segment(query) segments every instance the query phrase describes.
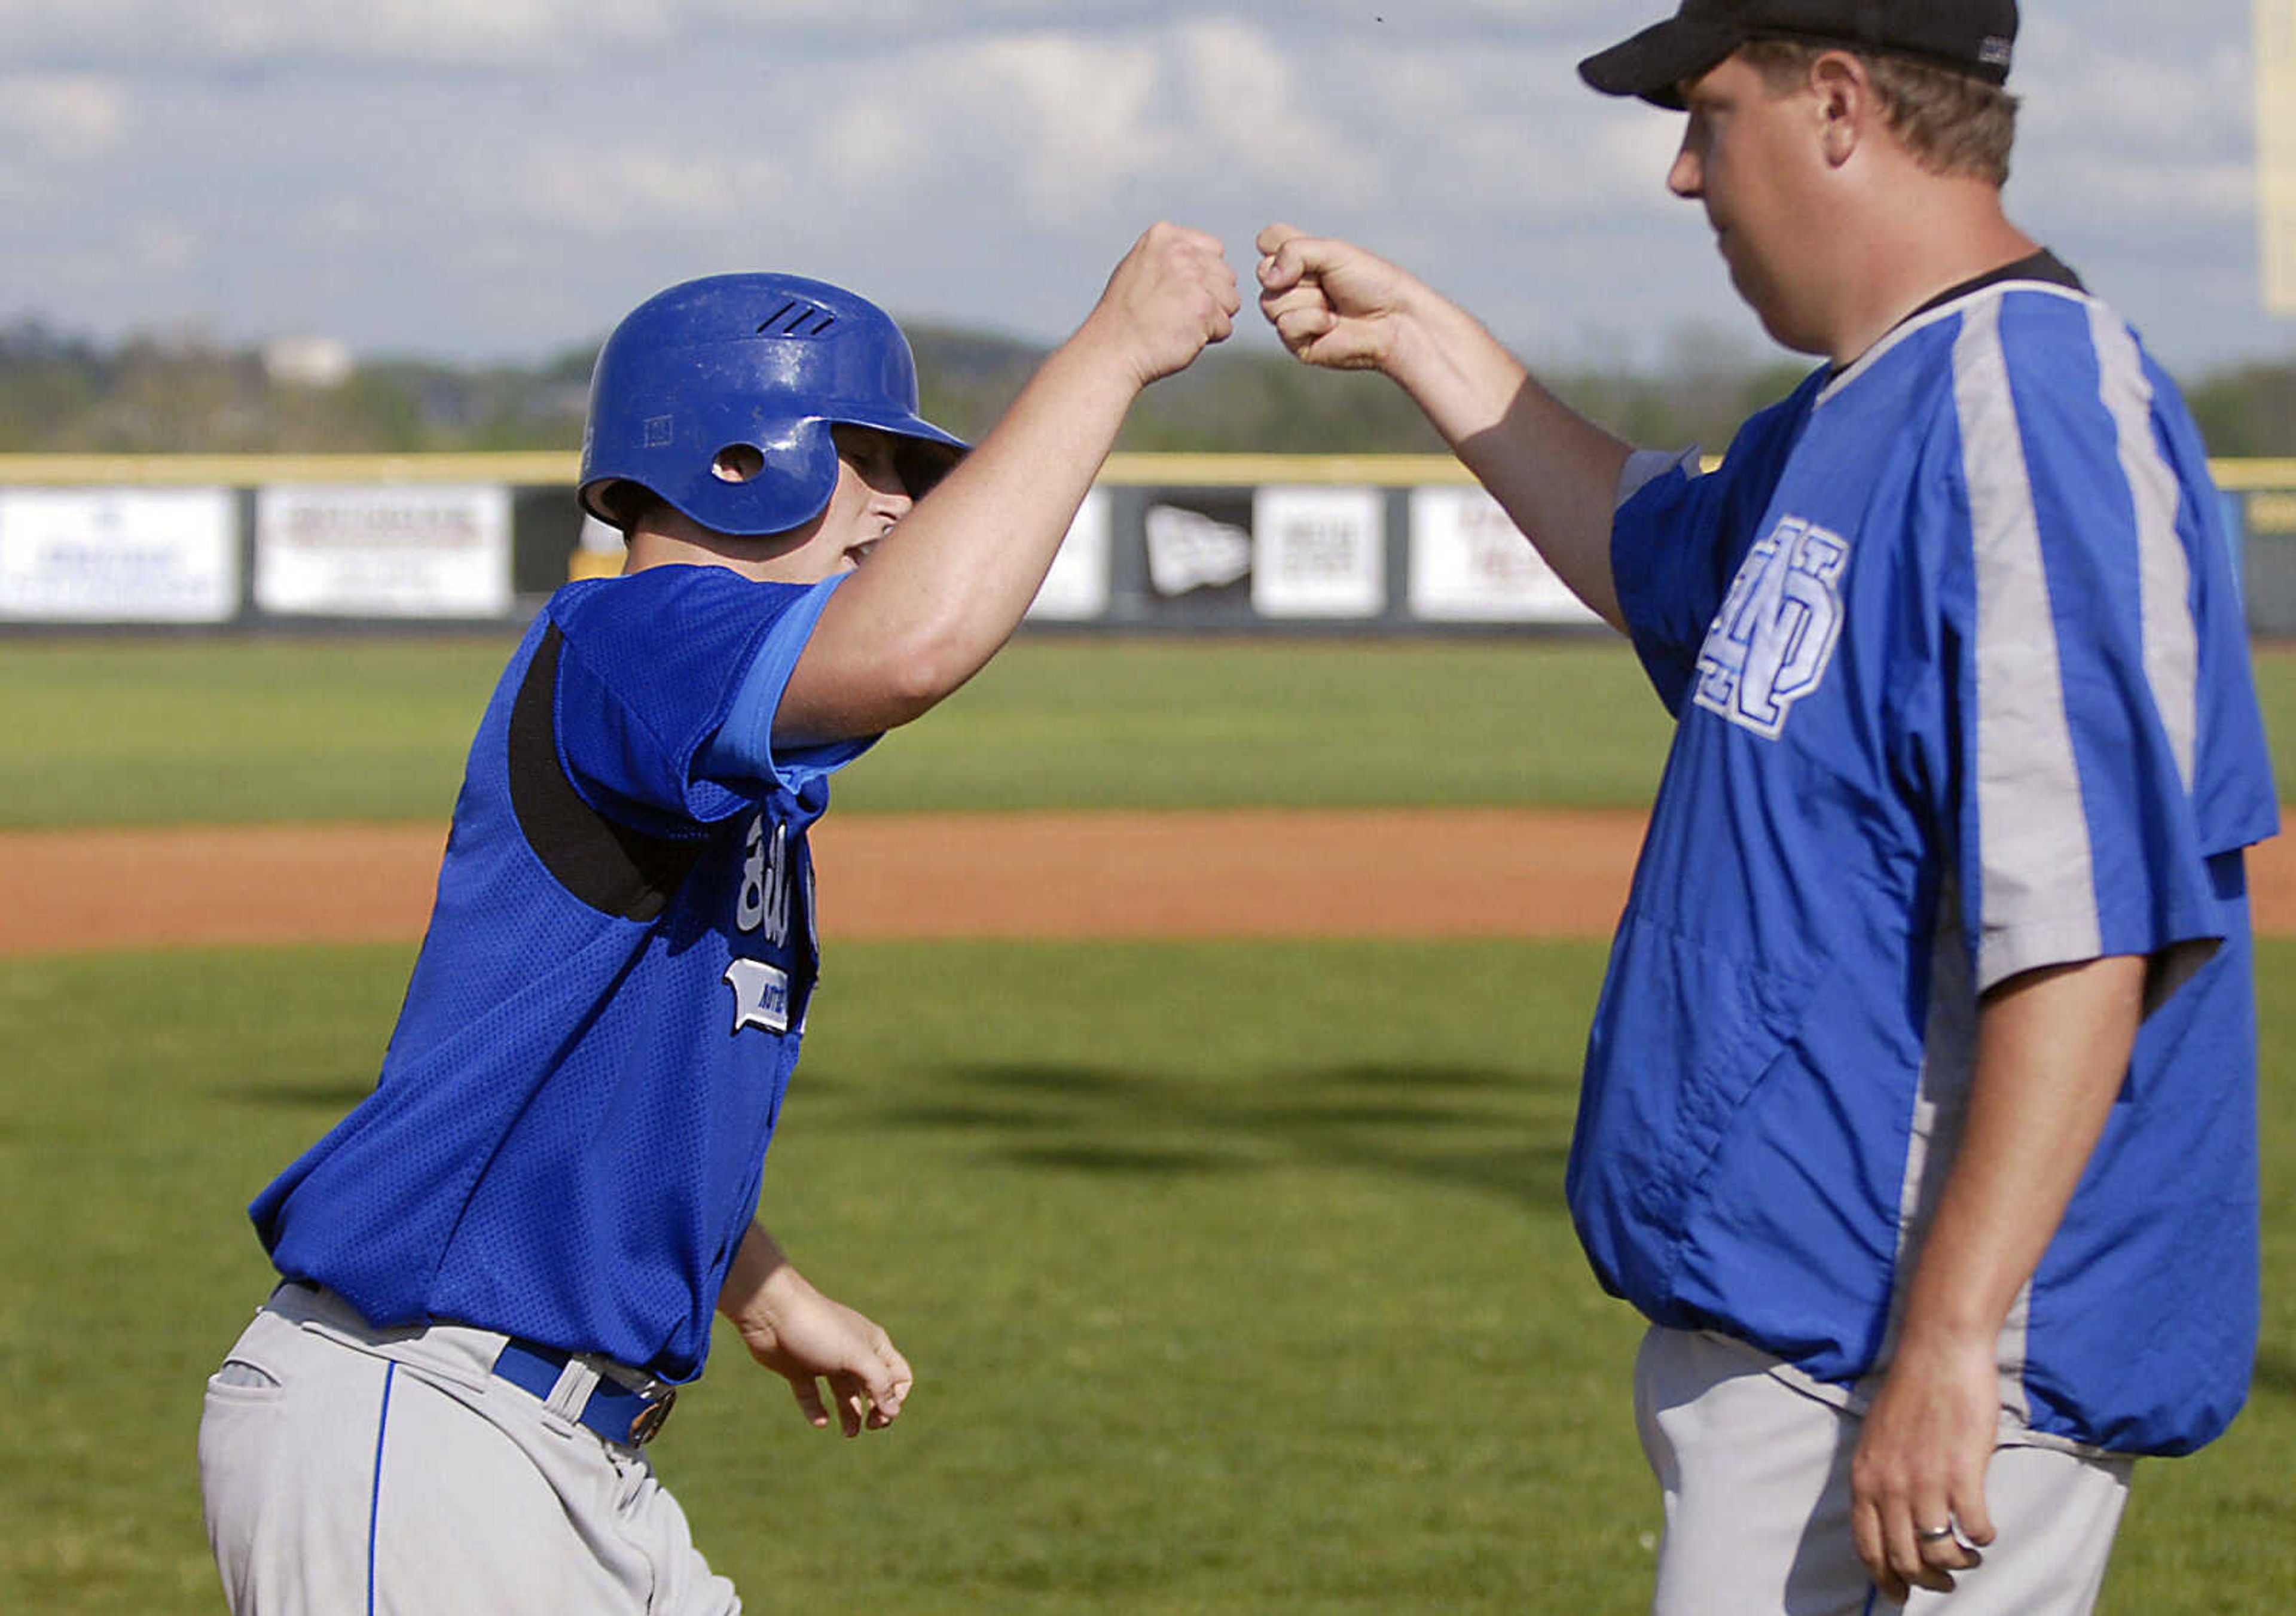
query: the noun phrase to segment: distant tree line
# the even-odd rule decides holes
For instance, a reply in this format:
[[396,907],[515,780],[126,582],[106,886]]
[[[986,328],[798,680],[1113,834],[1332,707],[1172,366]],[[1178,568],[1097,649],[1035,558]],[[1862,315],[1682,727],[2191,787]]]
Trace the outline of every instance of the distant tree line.
[[[27,320],[0,329],[0,453],[420,452],[573,448],[578,444],[593,347],[570,351],[540,365],[459,367],[434,362],[388,359],[363,362],[331,386],[280,377],[258,349],[234,349],[191,339],[132,338],[109,347]],[[1118,447],[1130,450],[1275,452],[1439,452],[1443,446],[1401,390],[1380,378],[1313,371],[1263,347],[1217,349],[1192,370],[1151,389],[1133,413]],[[1723,448],[1745,414],[1784,395],[1808,371],[1801,363],[1757,363],[1691,342],[1666,374],[1566,373],[1546,379],[1576,407],[1635,442]],[[993,424],[1044,356],[1041,349],[998,336],[928,326],[911,328],[928,416],[970,438]],[[2296,360],[2246,365],[2191,381],[2186,393],[2211,452],[2222,455],[2296,455]]]

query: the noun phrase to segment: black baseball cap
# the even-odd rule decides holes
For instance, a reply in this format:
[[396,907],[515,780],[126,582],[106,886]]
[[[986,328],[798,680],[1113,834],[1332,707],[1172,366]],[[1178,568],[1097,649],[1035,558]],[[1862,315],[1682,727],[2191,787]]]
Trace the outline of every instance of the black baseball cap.
[[1680,84],[1704,74],[1752,39],[1787,38],[1915,58],[2000,86],[2007,80],[2019,19],[2016,0],[1683,0],[1676,15],[1580,63],[1579,73],[1590,86],[1606,94],[1638,96],[1660,107],[1681,110]]

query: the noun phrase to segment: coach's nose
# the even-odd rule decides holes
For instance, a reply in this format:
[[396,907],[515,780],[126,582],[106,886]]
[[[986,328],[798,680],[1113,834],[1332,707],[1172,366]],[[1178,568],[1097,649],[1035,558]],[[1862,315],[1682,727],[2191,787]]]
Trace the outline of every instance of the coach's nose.
[[1700,200],[1703,194],[1703,155],[1693,144],[1691,135],[1686,130],[1685,138],[1673,160],[1667,177],[1667,185],[1672,193],[1685,200]]

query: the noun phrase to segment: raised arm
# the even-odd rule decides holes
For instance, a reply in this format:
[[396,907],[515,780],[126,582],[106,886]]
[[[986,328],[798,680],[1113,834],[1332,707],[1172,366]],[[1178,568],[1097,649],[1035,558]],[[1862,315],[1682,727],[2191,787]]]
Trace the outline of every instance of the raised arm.
[[1307,236],[1288,226],[1274,225],[1258,237],[1261,309],[1295,357],[1317,367],[1378,370],[1402,386],[1574,594],[1614,627],[1624,628],[1611,574],[1610,537],[1620,478],[1632,451],[1628,445],[1576,414],[1539,384],[1472,315],[1396,266],[1345,242]]
[[1099,301],[1076,333],[1047,359],[1004,416],[963,463],[893,529],[825,606],[784,692],[773,732],[778,742],[820,742],[875,734],[918,717],[967,681],[1008,639],[1037,593],[1134,399],[1146,384],[1190,365],[1205,346],[1228,336],[1240,298],[1216,238],[1162,223],[1144,234],[1114,271]]

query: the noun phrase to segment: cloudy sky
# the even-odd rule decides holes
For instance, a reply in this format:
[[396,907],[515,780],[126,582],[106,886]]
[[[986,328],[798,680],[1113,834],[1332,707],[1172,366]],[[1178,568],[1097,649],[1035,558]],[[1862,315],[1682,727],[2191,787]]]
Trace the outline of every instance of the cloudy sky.
[[[1534,361],[1647,364],[1689,348],[1770,351],[1730,293],[1697,211],[1662,190],[1679,118],[1584,92],[1574,62],[1670,9],[1671,0],[1278,0],[1257,4],[1090,0],[0,0],[0,322],[27,316],[94,337],[192,330],[231,342],[307,332],[340,336],[361,352],[526,360],[594,340],[625,308],[669,282],[731,267],[787,267],[848,283],[907,316],[1052,340],[1073,325],[1131,238],[1160,216],[1219,233],[1248,275],[1252,233],[1272,217],[1362,241],[1458,296]],[[2258,301],[2249,5],[2230,0],[2027,0],[2016,78],[2027,100],[2012,210],[2134,317],[2170,365],[2187,369],[2296,351],[2296,324],[2264,316]]]

